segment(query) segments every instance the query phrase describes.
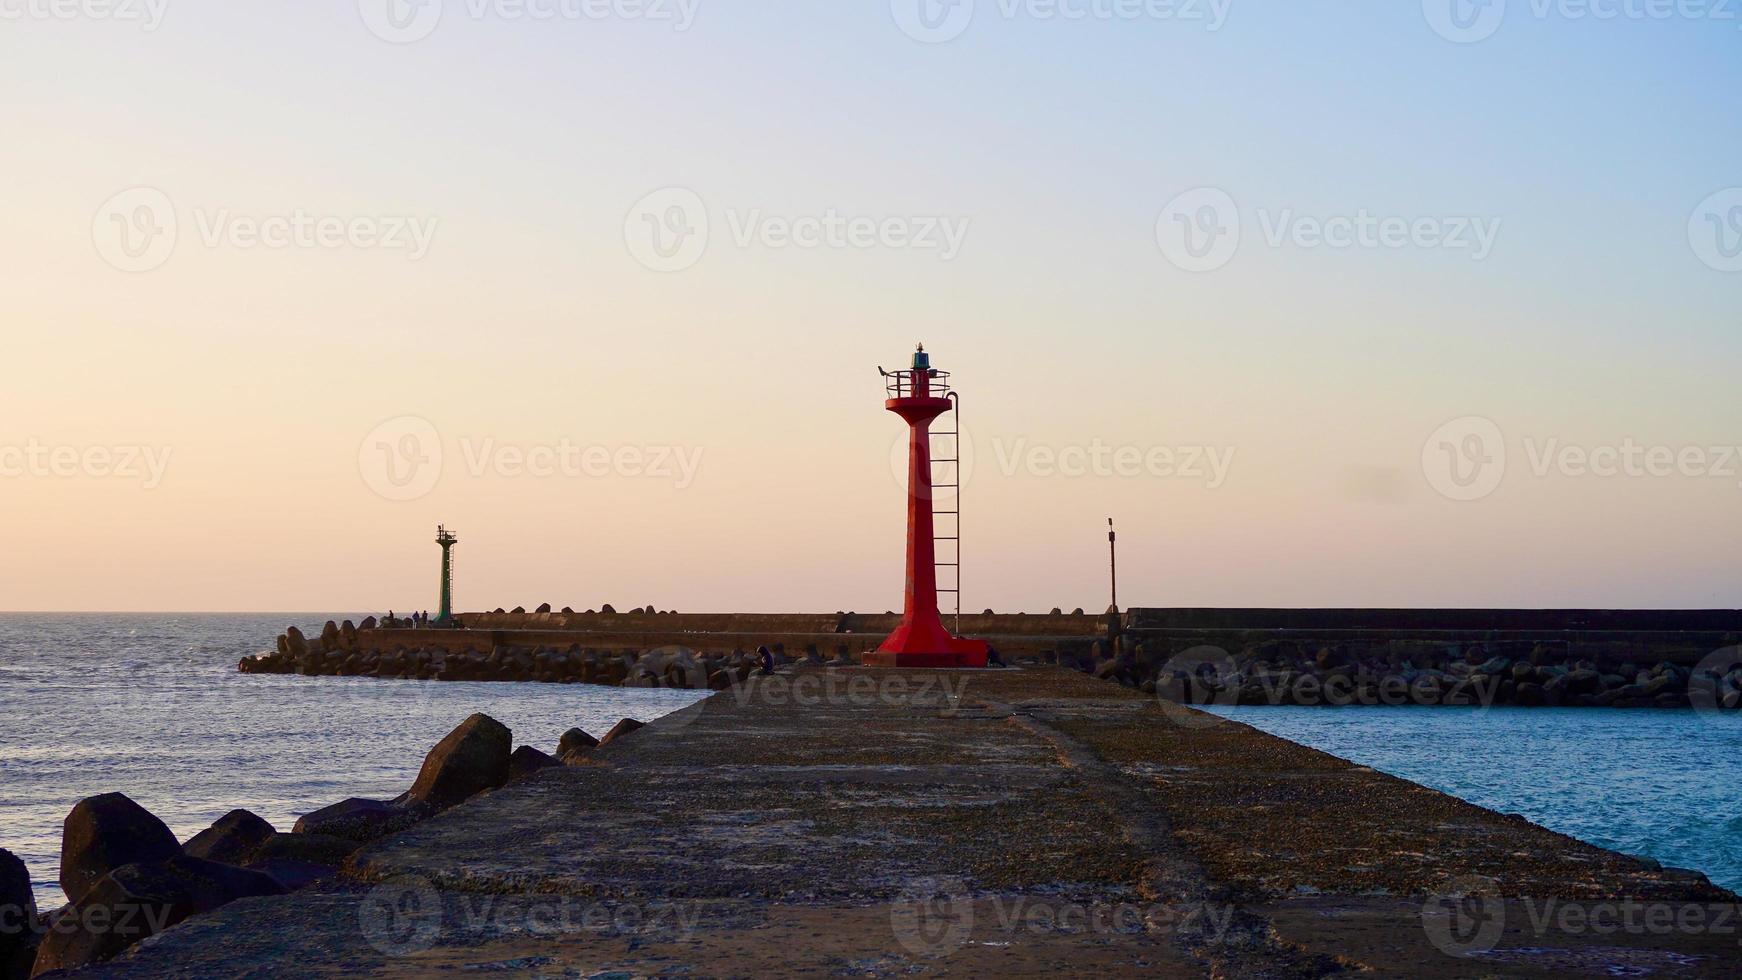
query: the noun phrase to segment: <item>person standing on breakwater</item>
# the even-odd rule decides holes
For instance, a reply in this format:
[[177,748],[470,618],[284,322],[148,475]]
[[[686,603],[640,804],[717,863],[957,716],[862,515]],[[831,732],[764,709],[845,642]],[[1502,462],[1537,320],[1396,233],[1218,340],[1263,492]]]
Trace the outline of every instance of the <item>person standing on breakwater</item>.
[[772,654],[767,646],[763,645],[758,647],[757,654],[761,664],[759,672],[760,676],[768,676],[774,674],[774,662]]

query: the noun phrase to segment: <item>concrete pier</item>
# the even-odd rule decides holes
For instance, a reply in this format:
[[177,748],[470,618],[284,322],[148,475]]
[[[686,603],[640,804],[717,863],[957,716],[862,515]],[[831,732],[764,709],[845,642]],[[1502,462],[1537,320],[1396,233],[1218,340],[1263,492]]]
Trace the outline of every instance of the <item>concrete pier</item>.
[[542,771],[367,847],[352,858],[345,882],[280,898],[243,900],[155,937],[93,975],[138,978],[282,973],[319,976],[527,975],[846,976],[1097,974],[1197,977],[1408,976],[1412,977],[1648,975],[1670,977],[1734,977],[1739,959],[1735,896],[1692,874],[1613,853],[1285,741],[1063,668],[965,672],[810,669],[754,679],[598,749],[581,764]]

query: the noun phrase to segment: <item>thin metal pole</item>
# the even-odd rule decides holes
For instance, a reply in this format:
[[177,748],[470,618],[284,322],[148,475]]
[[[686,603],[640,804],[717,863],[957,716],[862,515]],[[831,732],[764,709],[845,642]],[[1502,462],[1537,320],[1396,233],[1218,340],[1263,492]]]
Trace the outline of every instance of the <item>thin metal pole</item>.
[[1109,534],[1111,595],[1111,608],[1118,609],[1117,596],[1116,549],[1116,535],[1113,524],[1113,519],[1108,517]]

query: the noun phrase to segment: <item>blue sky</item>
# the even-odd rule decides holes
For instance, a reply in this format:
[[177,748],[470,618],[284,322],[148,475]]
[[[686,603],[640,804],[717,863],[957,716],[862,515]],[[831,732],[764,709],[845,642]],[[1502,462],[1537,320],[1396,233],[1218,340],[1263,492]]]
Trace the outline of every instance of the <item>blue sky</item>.
[[[1528,462],[1548,444],[1712,449],[1742,443],[1742,405],[1735,396],[1742,275],[1689,236],[1708,200],[1720,232],[1742,178],[1742,14],[1594,19],[1576,5],[1510,0],[1492,36],[1462,44],[1435,32],[1435,3],[1230,2],[1212,31],[1209,4],[1066,7],[1141,14],[1065,20],[1040,1],[977,0],[961,33],[940,44],[913,38],[910,2],[698,4],[687,30],[662,17],[679,6],[604,5],[605,16],[528,20],[512,2],[448,1],[427,36],[382,38],[377,0],[250,5],[164,0],[157,27],[0,0],[0,104],[5,330],[24,373],[0,394],[0,471],[7,446],[138,446],[173,451],[161,485],[20,471],[0,485],[19,564],[0,575],[1,606],[16,608],[298,608],[415,605],[430,577],[426,524],[463,526],[474,605],[657,603],[685,608],[885,608],[897,603],[901,515],[875,373],[923,338],[960,377],[987,465],[970,485],[972,605],[1040,609],[1098,602],[1101,522],[1113,512],[1127,530],[1129,595],[1143,602],[1218,605],[1735,605],[1742,480],[1703,473],[1604,477]],[[700,450],[699,476],[682,488],[637,474],[533,478],[463,465],[481,446],[546,447],[560,441]],[[1022,453],[1097,446],[1231,449],[1227,480],[1056,473]],[[415,500],[386,499],[359,470],[358,449],[386,419],[426,419],[445,453],[440,479]],[[1424,454],[1450,421],[1492,420],[1509,451],[1499,486],[1477,500],[1449,500]],[[345,223],[399,217],[431,222],[433,247],[414,258],[374,240],[265,249],[250,243],[251,225],[302,213]],[[1165,241],[1173,202],[1200,188],[1225,194],[1240,227],[1237,252],[1210,270],[1185,269]],[[694,195],[710,227],[702,257],[680,270],[653,269],[634,238],[645,200],[674,187]],[[867,247],[794,248],[761,233],[829,215],[897,223],[905,236],[945,220],[966,229],[959,255],[881,239]],[[139,272],[112,251],[110,201],[144,187],[178,219],[172,256]],[[1432,231],[1399,247],[1303,245],[1317,229],[1364,215]],[[1469,221],[1493,231],[1480,256],[1457,242]],[[151,558],[113,560],[118,533]]]

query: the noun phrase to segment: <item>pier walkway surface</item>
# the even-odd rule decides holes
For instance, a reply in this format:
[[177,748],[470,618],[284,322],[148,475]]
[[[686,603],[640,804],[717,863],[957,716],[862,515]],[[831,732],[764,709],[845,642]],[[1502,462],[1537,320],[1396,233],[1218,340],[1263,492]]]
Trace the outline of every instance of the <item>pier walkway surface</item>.
[[248,976],[852,976],[1093,974],[1199,977],[1736,976],[1742,969],[1735,896],[1692,874],[1625,857],[1250,729],[1058,668],[918,673],[842,668],[753,679],[595,751],[584,764],[544,770],[367,847],[353,858],[345,880],[280,898],[243,900],[170,930],[91,974],[128,978]]

